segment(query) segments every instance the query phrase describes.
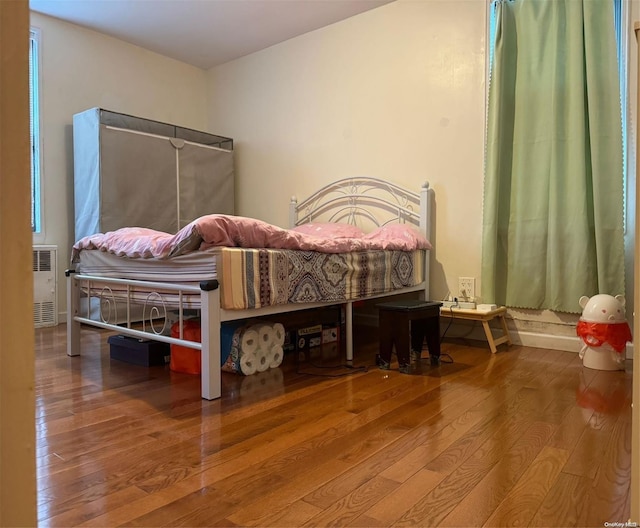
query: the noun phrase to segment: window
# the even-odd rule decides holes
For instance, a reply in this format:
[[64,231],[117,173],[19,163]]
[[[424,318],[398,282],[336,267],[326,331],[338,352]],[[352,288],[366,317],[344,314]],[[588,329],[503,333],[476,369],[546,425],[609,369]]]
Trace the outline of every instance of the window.
[[40,33],[38,29],[30,29],[29,50],[29,94],[30,106],[31,170],[31,219],[32,231],[37,234],[42,232],[41,204],[41,159],[40,118],[40,89],[39,56]]
[[[620,96],[623,142],[623,155],[624,185],[626,190],[628,182],[628,152],[629,148],[628,143],[629,139],[628,130],[628,114],[627,55],[628,33],[629,24],[628,21],[629,11],[627,3],[622,0],[613,0],[614,16],[617,44],[618,70],[620,86]],[[625,209],[627,205],[625,199]]]
[[[628,123],[627,108],[628,89],[627,82],[627,55],[628,33],[627,29],[629,25],[628,21],[629,11],[627,3],[622,0],[612,0],[612,5],[614,12],[614,20],[617,43],[618,64],[618,68],[620,87],[620,97],[622,128],[623,161],[625,189],[627,185],[628,159],[628,144],[629,138],[627,132]],[[489,5],[488,38],[488,78],[487,87],[490,83],[490,77],[494,53],[495,32],[496,26],[496,3],[502,0],[490,0]]]
[[[625,291],[625,208],[626,118],[626,23],[622,20],[626,11],[623,0],[606,0],[580,3],[570,0],[494,0],[489,11],[488,30],[492,35],[486,61],[491,64],[485,164],[485,199],[483,205],[483,251],[482,266],[483,294],[487,301],[521,308],[577,313],[576,299],[602,291]],[[588,263],[577,270],[570,262]],[[554,110],[540,113],[542,107]]]

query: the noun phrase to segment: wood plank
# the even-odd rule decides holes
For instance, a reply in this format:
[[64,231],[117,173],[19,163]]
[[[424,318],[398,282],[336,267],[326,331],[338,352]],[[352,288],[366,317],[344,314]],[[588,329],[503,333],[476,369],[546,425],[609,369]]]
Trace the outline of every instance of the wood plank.
[[366,511],[363,515],[369,519],[374,519],[382,526],[390,526],[406,512],[410,508],[414,505],[427,493],[440,483],[445,475],[431,471],[421,469],[393,491],[383,500],[379,501]]
[[510,448],[506,450],[497,463],[468,495],[464,497],[446,518],[439,525],[452,527],[481,525],[487,520],[538,455],[554,433],[554,425],[542,422],[535,422]]
[[582,516],[580,511],[586,503],[591,485],[591,479],[561,472],[553,485],[550,489],[529,525],[546,528],[552,525],[563,526],[588,526],[588,524],[579,524]]
[[545,447],[495,510],[483,526],[525,526],[529,524],[554,484],[568,458],[569,453],[565,450],[549,447]]
[[350,526],[356,518],[366,511],[374,504],[386,498],[389,494],[399,486],[398,483],[381,477],[374,477],[343,497],[333,502],[320,513],[305,523],[303,526],[325,527],[328,526]]
[[629,501],[631,470],[631,424],[625,419],[621,419],[614,425],[608,438],[603,440],[605,446],[598,450],[603,457],[586,497],[578,517],[578,523],[589,524],[600,522],[601,527],[606,522],[620,522],[624,523],[629,520],[630,505]]
[[[296,528],[302,526],[321,513],[322,509],[316,507],[302,500],[298,500],[289,505],[286,509],[271,513],[268,509],[263,516],[257,516],[254,520],[243,525],[247,526],[275,526]],[[258,525],[255,523],[259,519]]]

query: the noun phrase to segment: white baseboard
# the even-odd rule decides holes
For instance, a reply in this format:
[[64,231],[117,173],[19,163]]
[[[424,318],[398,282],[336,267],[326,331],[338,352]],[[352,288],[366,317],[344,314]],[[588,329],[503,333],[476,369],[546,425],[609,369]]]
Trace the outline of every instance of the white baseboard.
[[532,347],[575,352],[578,353],[582,347],[582,340],[577,336],[562,336],[523,331],[515,331],[511,328],[510,333],[513,344]]
[[[517,332],[511,330],[511,335],[512,343],[526,346],[574,352],[579,352],[583,346],[583,342],[578,336],[574,337],[566,336],[557,336],[549,334],[541,334],[530,332],[525,332],[521,331]],[[625,355],[626,359],[633,359],[633,343],[627,343],[625,351]]]
[[[581,350],[582,344],[578,337],[559,336],[548,334],[542,334],[533,332],[510,330],[510,335],[513,345],[518,345],[530,347],[574,352],[577,353]],[[483,342],[487,342],[486,336],[482,327],[476,326],[469,331],[460,335],[461,333],[458,329],[461,325],[459,324],[456,332],[448,331],[445,336],[453,339],[462,337],[466,339]],[[493,329],[495,339],[502,333],[500,329]],[[442,331],[446,328],[445,323],[441,323]]]

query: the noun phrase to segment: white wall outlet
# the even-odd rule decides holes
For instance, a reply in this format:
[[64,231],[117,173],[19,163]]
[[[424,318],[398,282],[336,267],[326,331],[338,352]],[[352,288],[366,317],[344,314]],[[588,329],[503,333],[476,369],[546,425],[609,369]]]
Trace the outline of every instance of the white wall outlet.
[[475,277],[459,277],[459,287],[458,289],[459,299],[471,299],[475,298]]

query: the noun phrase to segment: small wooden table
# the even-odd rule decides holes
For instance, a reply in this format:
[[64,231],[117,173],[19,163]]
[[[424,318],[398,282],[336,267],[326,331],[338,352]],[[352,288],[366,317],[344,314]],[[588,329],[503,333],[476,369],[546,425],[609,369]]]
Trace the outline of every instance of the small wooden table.
[[[466,309],[443,307],[440,310],[441,317],[465,320],[479,321],[483,324],[484,331],[492,353],[496,353],[498,345],[505,343],[508,345],[512,344],[505,319],[506,307],[499,307],[490,311],[481,311],[474,309]],[[498,319],[500,323],[503,335],[494,339],[489,323],[494,319]]]

